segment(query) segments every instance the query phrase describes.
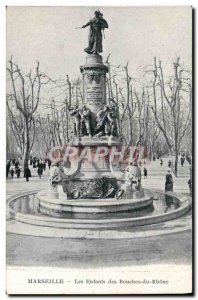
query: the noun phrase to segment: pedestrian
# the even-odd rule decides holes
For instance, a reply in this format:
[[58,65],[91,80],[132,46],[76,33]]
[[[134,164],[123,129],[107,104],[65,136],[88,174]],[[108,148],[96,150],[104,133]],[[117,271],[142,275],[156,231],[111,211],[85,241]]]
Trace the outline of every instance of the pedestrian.
[[10,164],[11,166],[10,160],[8,160],[6,166],[6,177],[8,178],[9,173],[10,169]]
[[30,165],[34,164],[33,163],[33,159],[31,155],[30,157]]
[[181,157],[181,164],[182,168],[184,164],[184,159],[185,158]]
[[14,166],[13,164],[10,168],[10,173],[12,179],[14,176]]
[[16,171],[19,165],[19,161],[17,159],[15,162],[15,171]]
[[160,159],[160,164],[162,168],[163,162],[163,161],[164,160]]
[[16,170],[17,178],[20,178],[21,170],[20,166],[18,166]]
[[34,157],[33,162],[33,168],[36,168],[36,157]]
[[46,169],[46,164],[44,159],[42,165],[43,171],[47,170]]
[[171,160],[169,160],[168,163],[168,168],[171,168]]
[[38,168],[37,172],[39,176],[40,180],[43,172],[43,168],[42,163],[40,163],[38,164]]
[[188,183],[190,191],[190,196],[192,196],[192,180],[190,179],[189,178]]
[[173,183],[174,183],[172,175],[170,172],[170,170],[168,170],[166,175],[165,186],[165,192],[169,191],[173,191]]
[[147,178],[147,169],[145,167],[143,171],[144,175],[144,179]]
[[51,166],[51,161],[52,160],[48,159],[48,166],[49,170]]
[[26,179],[26,181],[29,181],[29,177],[31,177],[31,172],[28,166],[26,166],[24,172],[24,176]]

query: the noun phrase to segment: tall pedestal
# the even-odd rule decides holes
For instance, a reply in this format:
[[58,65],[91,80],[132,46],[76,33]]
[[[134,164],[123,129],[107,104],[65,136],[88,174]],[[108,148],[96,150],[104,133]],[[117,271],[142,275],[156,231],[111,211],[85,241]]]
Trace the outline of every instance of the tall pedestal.
[[98,110],[106,104],[106,74],[108,71],[108,66],[102,63],[102,56],[98,55],[90,54],[91,55],[87,55],[85,65],[81,66],[80,68],[83,78],[83,90],[84,102],[86,105],[92,112],[95,116],[97,114]]
[[102,60],[102,56],[97,54],[91,54],[86,56],[86,64],[80,67],[83,78],[83,91],[84,105],[90,109],[91,113],[91,125],[92,137],[86,136],[74,139],[72,146],[78,147],[81,152],[87,147],[91,148],[92,161],[88,161],[88,159],[84,159],[80,164],[80,170],[76,177],[77,178],[89,178],[91,179],[106,176],[112,176],[110,169],[108,156],[101,158],[96,161],[95,158],[96,152],[98,147],[104,146],[108,148],[109,153],[112,146],[117,146],[121,144],[118,137],[107,136],[95,137],[93,133],[96,127],[97,121],[97,115],[98,111],[104,108],[107,103],[106,98],[106,73],[108,73],[108,66],[104,64]]
[[[78,158],[80,153],[84,153],[86,157],[78,162],[78,171],[71,181],[69,186],[73,185],[72,188],[83,189],[90,189],[90,193],[94,198],[94,191],[101,184],[97,181],[101,179],[102,185],[106,185],[103,179],[104,177],[111,188],[113,182],[113,186],[115,183],[115,179],[110,169],[109,156],[108,154],[103,157],[96,158],[98,148],[105,147],[107,152],[110,153],[113,145],[117,147],[121,145],[119,138],[104,132],[100,136],[96,137],[95,130],[98,122],[97,115],[99,111],[104,108],[107,103],[106,98],[106,73],[108,73],[108,66],[102,63],[102,56],[92,54],[87,56],[85,65],[81,66],[80,68],[83,78],[83,90],[84,104],[90,111],[90,117],[89,117],[92,137],[86,135],[79,137],[75,137],[71,143],[71,147],[78,147]],[[98,194],[97,197],[101,198]],[[90,197],[87,194],[86,197]]]

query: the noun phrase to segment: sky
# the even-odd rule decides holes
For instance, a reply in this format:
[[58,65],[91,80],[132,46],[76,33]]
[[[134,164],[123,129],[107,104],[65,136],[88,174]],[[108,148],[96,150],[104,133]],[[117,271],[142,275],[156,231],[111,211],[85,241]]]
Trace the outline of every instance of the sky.
[[79,66],[85,64],[86,54],[83,49],[88,46],[88,36],[89,28],[81,29],[74,29],[87,23],[93,17],[94,11],[100,9],[109,25],[109,28],[105,30],[105,38],[103,41],[103,61],[105,61],[108,54],[111,53],[111,63],[115,65],[125,65],[128,60],[129,64],[129,72],[132,77],[137,75],[138,66],[152,65],[154,56],[162,60],[164,66],[171,64],[179,56],[187,68],[191,68],[192,50],[191,51],[192,33],[191,7],[187,6],[167,7],[80,7],[43,7],[7,6],[7,61],[13,54],[13,60],[26,72],[35,67],[36,61],[40,61],[40,69],[52,78],[57,79],[64,78],[66,74],[70,74],[71,80],[81,76]]
[[115,64],[125,64],[128,60],[130,63],[130,68],[132,72],[140,65],[146,65],[153,61],[153,57],[156,56],[167,62],[172,61],[178,54],[188,66],[191,62],[191,7],[124,7],[120,8],[104,7],[25,7],[7,7],[7,58],[12,54],[15,61],[25,69],[28,69],[34,66],[38,59],[43,69],[47,72],[61,76],[69,72],[73,76],[79,76],[79,66],[85,62],[86,53],[82,50],[87,47],[88,33],[89,28],[81,29],[75,29],[76,27],[81,26],[91,19],[95,10],[100,9],[103,13],[103,17],[109,22],[109,29],[105,30],[105,40],[103,40],[103,45],[104,51],[102,55],[106,59],[107,55],[111,52],[111,61]]

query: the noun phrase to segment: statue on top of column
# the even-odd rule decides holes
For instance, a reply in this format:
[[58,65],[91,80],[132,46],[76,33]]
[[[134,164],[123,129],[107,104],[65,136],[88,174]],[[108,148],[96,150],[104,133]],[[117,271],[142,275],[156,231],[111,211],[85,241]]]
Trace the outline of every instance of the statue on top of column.
[[86,48],[83,50],[89,54],[97,54],[102,52],[102,30],[104,31],[105,28],[108,28],[108,24],[107,22],[103,17],[103,15],[99,10],[94,12],[95,17],[90,20],[89,22],[82,26],[82,28],[84,28],[88,26],[90,26],[90,28],[88,40],[89,44],[87,48]]

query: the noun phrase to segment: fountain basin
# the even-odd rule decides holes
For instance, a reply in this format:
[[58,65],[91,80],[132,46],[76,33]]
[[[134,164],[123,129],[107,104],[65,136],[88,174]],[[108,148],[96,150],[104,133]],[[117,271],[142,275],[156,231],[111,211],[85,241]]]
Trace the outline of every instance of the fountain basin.
[[[66,217],[47,216],[40,211],[39,202],[35,195],[36,193],[32,194],[28,194],[24,196],[16,198],[12,198],[8,203],[8,211],[11,219],[21,222],[40,226],[70,229],[96,229],[105,228],[109,229],[114,228],[132,227],[160,223],[178,218],[184,215],[189,211],[190,205],[187,198],[178,194],[170,192],[165,195],[163,192],[157,192],[158,196],[158,200],[153,201],[153,210],[151,205],[146,208],[134,211],[98,214],[93,213],[91,217],[86,214],[68,212]],[[168,205],[166,199],[169,196]],[[21,206],[25,203],[25,207]]]
[[83,213],[89,214],[96,213],[109,213],[122,212],[139,209],[152,205],[153,199],[152,193],[148,193],[143,197],[139,199],[138,198],[134,199],[125,199],[119,200],[114,198],[100,199],[88,199],[70,200],[66,200],[64,195],[58,199],[50,199],[48,196],[48,191],[42,191],[37,194],[37,197],[39,200],[40,211],[46,214],[50,215],[54,215],[54,212],[60,212]]

